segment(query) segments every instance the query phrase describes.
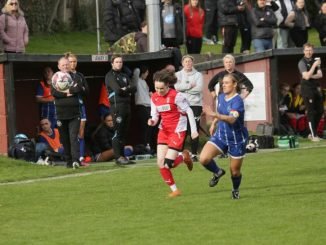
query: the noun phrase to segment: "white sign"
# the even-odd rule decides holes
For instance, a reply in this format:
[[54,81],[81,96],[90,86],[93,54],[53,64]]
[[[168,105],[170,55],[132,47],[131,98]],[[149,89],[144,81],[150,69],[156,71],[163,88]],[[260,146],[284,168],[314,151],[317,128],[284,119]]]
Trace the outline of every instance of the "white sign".
[[92,62],[107,62],[108,60],[108,55],[92,55]]
[[267,117],[266,112],[266,88],[265,73],[263,72],[259,72],[255,73],[244,73],[252,83],[254,87],[253,91],[250,94],[244,101],[245,109],[245,121],[257,121],[262,120],[262,121],[266,120]]

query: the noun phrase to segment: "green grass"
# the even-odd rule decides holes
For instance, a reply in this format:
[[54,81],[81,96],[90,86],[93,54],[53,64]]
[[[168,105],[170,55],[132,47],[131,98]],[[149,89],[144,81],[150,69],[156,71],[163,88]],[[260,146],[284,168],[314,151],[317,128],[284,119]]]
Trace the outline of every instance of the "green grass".
[[[26,53],[41,54],[61,54],[65,52],[70,51],[77,54],[97,54],[97,36],[95,32],[68,32],[64,33],[40,34],[31,36],[29,44]],[[210,53],[215,54],[220,54],[222,49],[222,45],[203,45],[202,54]],[[309,33],[309,42],[313,43],[316,47],[320,46],[318,35],[316,31],[312,29]],[[102,37],[100,41],[101,45],[101,53],[105,53],[109,46]],[[240,51],[241,40],[240,41],[239,35],[235,49],[235,53],[239,53]],[[184,47],[182,49],[183,54],[185,52]]]
[[[209,188],[207,183],[212,175],[197,163],[190,174],[183,165],[173,171],[178,187],[184,192],[181,197],[171,200],[166,198],[169,189],[162,181],[153,159],[141,162],[132,167],[119,168],[110,163],[106,163],[75,171],[59,167],[35,166],[17,161],[10,162],[5,158],[0,158],[0,183],[17,180],[43,178],[47,176],[71,176],[67,178],[47,180],[29,183],[0,184],[0,244],[238,244],[325,244],[326,214],[325,210],[326,194],[325,147],[326,143],[322,142],[316,147],[308,149],[302,147],[295,150],[271,151],[265,150],[255,154],[248,154],[243,165],[243,178],[240,200],[231,200],[230,196],[231,184],[229,172],[215,188]],[[219,159],[219,165],[228,170],[228,159]],[[92,174],[83,176],[70,175],[74,173],[84,174],[86,171]],[[315,144],[304,142],[305,146],[315,146]],[[20,173],[9,174],[9,170]]]

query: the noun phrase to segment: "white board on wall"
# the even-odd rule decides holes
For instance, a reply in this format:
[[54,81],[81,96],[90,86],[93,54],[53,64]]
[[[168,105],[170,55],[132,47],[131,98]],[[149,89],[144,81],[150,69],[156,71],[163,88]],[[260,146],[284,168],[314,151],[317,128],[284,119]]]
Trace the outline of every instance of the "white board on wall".
[[256,73],[244,73],[252,83],[254,87],[254,88],[250,95],[244,100],[245,110],[245,121],[258,121],[262,120],[263,121],[267,119],[266,108],[266,88],[265,73],[263,72],[258,72]]

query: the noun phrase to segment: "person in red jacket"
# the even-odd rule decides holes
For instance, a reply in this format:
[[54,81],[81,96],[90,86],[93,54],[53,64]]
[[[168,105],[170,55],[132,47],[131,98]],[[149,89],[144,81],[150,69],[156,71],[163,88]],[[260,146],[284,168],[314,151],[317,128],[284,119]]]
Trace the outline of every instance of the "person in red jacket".
[[203,30],[203,26],[205,21],[205,13],[203,9],[202,9],[200,5],[199,0],[190,0],[188,4],[184,6],[184,13],[186,20],[186,40],[187,52],[190,54],[200,54],[202,45]]

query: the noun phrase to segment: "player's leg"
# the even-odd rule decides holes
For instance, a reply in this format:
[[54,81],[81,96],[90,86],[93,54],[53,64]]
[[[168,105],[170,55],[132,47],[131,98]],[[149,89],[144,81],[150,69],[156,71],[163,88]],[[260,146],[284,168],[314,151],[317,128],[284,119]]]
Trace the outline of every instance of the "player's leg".
[[240,197],[239,193],[239,189],[241,182],[242,179],[241,168],[243,160],[243,158],[236,158],[230,157],[230,170],[232,183],[233,187],[232,192],[232,198],[235,199],[239,199]]
[[209,183],[209,186],[212,187],[216,186],[219,181],[219,180],[225,173],[225,171],[221,168],[219,168],[214,159],[214,157],[223,153],[223,151],[219,146],[214,143],[210,141],[208,141],[204,146],[201,152],[199,161],[207,170],[213,173],[213,176]]

